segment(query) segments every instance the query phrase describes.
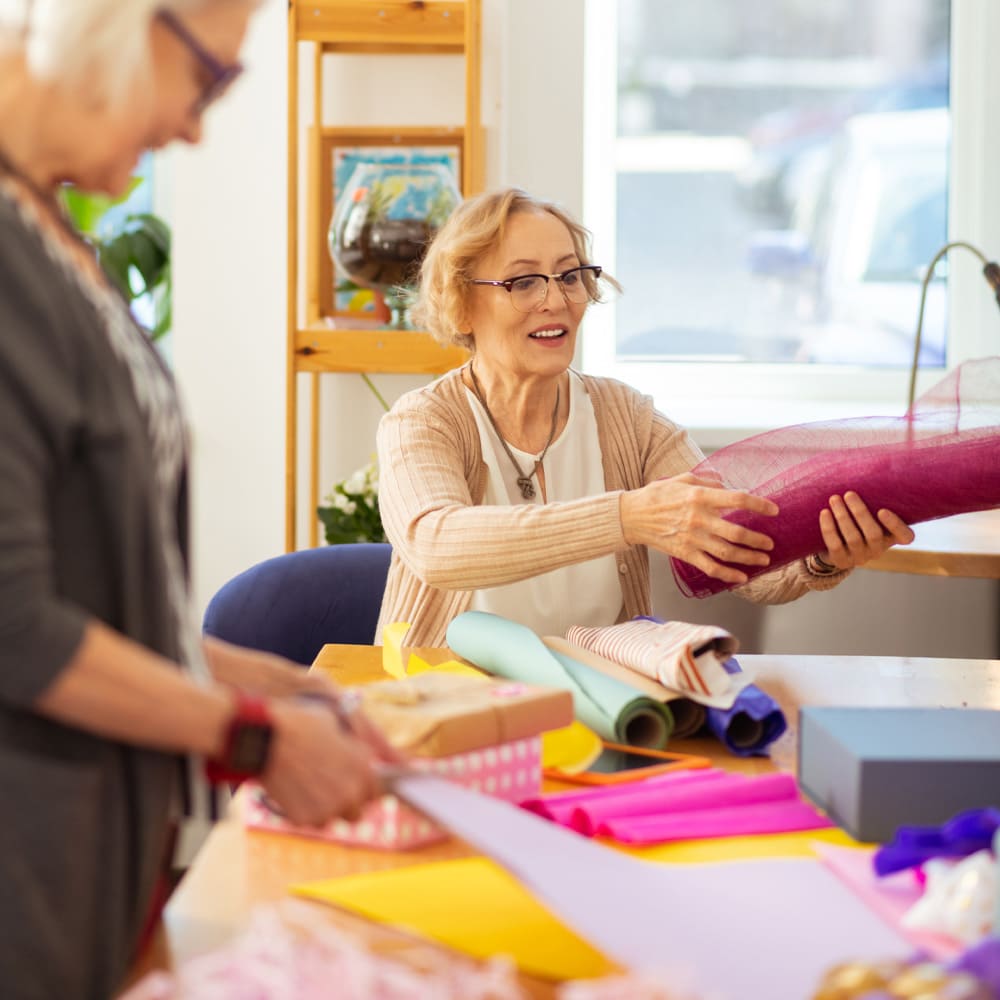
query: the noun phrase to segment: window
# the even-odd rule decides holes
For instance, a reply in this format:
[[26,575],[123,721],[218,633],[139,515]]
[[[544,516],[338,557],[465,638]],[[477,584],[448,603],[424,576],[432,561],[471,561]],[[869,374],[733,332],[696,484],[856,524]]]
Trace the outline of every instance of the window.
[[[589,0],[586,25],[585,212],[603,263],[626,287],[620,302],[588,317],[582,360],[589,370],[613,374],[654,395],[663,409],[690,427],[723,428],[730,439],[757,428],[865,412],[902,412],[922,278],[931,256],[949,237],[969,240],[993,258],[1000,254],[1000,211],[986,179],[997,143],[987,106],[1000,74],[991,63],[987,40],[1000,26],[1000,16],[988,0],[860,0],[831,5],[819,0],[702,0]],[[939,266],[928,295],[921,360],[924,386],[965,357],[998,351],[1000,320],[972,255],[954,251]]]

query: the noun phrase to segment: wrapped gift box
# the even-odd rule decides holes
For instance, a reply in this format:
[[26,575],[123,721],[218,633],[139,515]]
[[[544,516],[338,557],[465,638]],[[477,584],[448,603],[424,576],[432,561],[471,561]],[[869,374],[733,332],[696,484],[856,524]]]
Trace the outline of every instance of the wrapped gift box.
[[[259,786],[248,787],[244,819],[249,828],[297,835],[365,847],[395,850],[415,848],[446,839],[448,833],[389,794],[368,804],[357,821],[335,820],[321,828],[294,826],[270,809]],[[541,763],[541,740],[537,735],[526,738],[446,756],[413,758],[412,765],[416,768],[446,777],[469,788],[514,802],[537,795],[540,785]]]
[[485,677],[433,672],[425,672],[405,679],[381,681],[357,688],[363,711],[385,734],[392,745],[410,755],[421,757],[446,757],[481,748],[513,743],[570,724],[573,720],[573,698],[568,690],[541,687]]

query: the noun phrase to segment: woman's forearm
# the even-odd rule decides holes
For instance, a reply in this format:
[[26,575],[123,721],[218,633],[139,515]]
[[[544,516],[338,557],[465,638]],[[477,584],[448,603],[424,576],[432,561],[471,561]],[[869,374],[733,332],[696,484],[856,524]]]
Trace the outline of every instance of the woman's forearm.
[[89,624],[73,659],[36,701],[34,709],[44,716],[104,738],[170,752],[191,752],[212,756],[221,751],[225,727],[233,711],[233,696],[218,684],[202,685],[162,657],[96,621]]
[[214,679],[221,684],[239,688],[261,696],[281,698],[292,696],[308,691],[330,694],[336,690],[336,685],[321,673],[309,671],[307,667],[275,654],[235,645],[213,636],[205,636],[203,640],[203,653]]
[[428,585],[447,590],[469,590],[503,585],[611,553],[624,547],[619,509],[620,494],[609,493],[598,496],[554,504],[501,507],[456,506],[446,510],[436,510],[403,524],[390,507],[383,515],[389,537],[413,572]]

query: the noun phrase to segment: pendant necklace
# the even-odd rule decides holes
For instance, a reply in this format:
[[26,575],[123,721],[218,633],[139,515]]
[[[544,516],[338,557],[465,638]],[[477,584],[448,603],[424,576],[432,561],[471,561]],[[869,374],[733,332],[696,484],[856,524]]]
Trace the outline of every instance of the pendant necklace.
[[560,391],[557,385],[555,405],[553,409],[550,432],[547,441],[532,470],[526,475],[523,471],[499,429],[491,411],[486,403],[485,396],[472,365],[470,365],[469,370],[475,393],[483,408],[501,444],[517,473],[517,484],[524,499],[529,500],[535,498],[536,492],[532,479],[537,473],[554,438],[558,422]]

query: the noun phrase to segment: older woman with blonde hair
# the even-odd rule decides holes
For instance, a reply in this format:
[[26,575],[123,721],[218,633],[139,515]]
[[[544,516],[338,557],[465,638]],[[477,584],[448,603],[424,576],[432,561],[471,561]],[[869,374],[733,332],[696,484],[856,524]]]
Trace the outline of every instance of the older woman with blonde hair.
[[580,374],[570,367],[583,314],[614,281],[591,259],[588,233],[560,207],[513,188],[480,195],[462,204],[439,232],[423,260],[415,318],[442,343],[459,343],[471,349],[472,360],[426,387],[404,395],[381,421],[378,434],[381,514],[394,551],[379,622],[408,621],[408,645],[443,645],[448,622],[468,608],[495,612],[547,634],[563,634],[571,624],[606,625],[651,612],[648,547],[688,561],[711,576],[739,586],[738,592],[751,600],[776,603],[835,586],[850,569],[880,555],[890,544],[912,541],[912,531],[889,510],[873,516],[854,492],[831,498],[830,507],[817,514],[827,551],[751,580],[727,563],[766,567],[771,538],[724,520],[723,513],[737,509],[775,515],[775,504],[750,494],[723,489],[690,473],[703,457],[688,433],[655,410],[650,399],[615,380]]
[[125,190],[142,150],[200,139],[203,113],[240,73],[238,55],[254,3],[245,0],[0,0],[0,800],[4,804],[0,830],[0,991],[7,1000],[105,999],[117,993],[149,918],[177,816],[211,813],[211,782],[228,784],[254,774],[291,818],[307,824],[350,813],[377,791],[375,757],[389,752],[367,723],[349,715],[335,688],[309,682],[311,700],[288,697],[304,688],[303,673],[277,658],[202,639],[188,607],[185,437],[173,379],[87,245],[66,224],[55,194],[63,182],[117,196]]

